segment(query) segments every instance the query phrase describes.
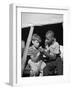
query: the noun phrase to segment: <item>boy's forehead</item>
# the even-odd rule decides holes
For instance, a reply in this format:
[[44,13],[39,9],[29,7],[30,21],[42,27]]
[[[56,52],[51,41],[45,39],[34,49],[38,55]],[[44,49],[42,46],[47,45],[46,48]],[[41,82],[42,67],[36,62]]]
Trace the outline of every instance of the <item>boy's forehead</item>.
[[46,37],[50,36],[51,37],[55,36],[54,35],[54,32],[53,31],[49,31],[46,33]]
[[40,42],[37,40],[32,40],[35,42]]
[[47,35],[46,33],[46,37],[53,37],[53,34],[52,33],[48,33]]

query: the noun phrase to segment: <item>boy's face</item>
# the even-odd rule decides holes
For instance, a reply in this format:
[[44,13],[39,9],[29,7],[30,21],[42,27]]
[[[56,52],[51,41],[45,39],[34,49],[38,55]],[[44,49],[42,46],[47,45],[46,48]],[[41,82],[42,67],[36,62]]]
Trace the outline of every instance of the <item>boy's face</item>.
[[39,42],[37,40],[33,40],[35,41],[32,41],[33,45],[37,48],[39,47]]
[[53,40],[53,37],[51,33],[50,33],[46,35],[46,38],[45,43],[47,44],[51,44]]

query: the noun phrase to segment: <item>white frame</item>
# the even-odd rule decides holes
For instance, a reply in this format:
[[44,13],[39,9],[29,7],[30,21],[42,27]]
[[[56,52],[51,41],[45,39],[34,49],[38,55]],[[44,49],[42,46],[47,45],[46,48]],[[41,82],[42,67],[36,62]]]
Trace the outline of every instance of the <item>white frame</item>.
[[54,76],[50,77],[51,76],[47,77],[41,77],[43,78],[39,77],[35,77],[37,78],[31,77],[33,78],[29,77],[31,78],[22,78],[21,75],[21,33],[20,35],[21,31],[21,12],[31,12],[35,13],[33,12],[37,13],[35,12],[40,13],[50,13],[55,14],[53,13],[59,14],[63,14],[64,16],[64,23],[63,27],[64,33],[64,51],[66,51],[66,46],[67,48],[66,43],[66,39],[65,39],[67,35],[67,33],[66,33],[69,27],[69,22],[68,24],[69,20],[68,22],[69,18],[68,20],[69,12],[69,10],[64,8],[64,9],[57,8],[59,9],[53,8],[48,8],[32,7],[25,7],[22,5],[15,4],[11,4],[10,7],[10,61],[9,66],[10,64],[10,69],[9,74],[10,72],[9,79],[10,81],[8,82],[12,85],[21,85],[30,84],[30,85],[35,83],[36,84],[45,84],[54,83],[58,83],[69,82],[70,80],[70,75],[69,77],[70,73],[70,68],[69,61],[66,59],[68,59],[67,54],[68,53],[64,52],[64,74],[63,76],[59,76],[55,77]]

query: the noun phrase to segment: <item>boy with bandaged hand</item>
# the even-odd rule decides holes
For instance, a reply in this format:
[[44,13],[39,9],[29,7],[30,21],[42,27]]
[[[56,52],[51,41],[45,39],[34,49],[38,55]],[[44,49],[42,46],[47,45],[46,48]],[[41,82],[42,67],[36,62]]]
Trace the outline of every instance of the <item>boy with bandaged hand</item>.
[[28,55],[30,55],[30,59],[28,60],[28,64],[30,67],[30,76],[43,76],[43,69],[46,65],[41,59],[41,54],[39,48],[41,47],[39,47],[41,40],[40,36],[39,36],[36,34],[35,33],[32,37],[32,46],[30,46],[28,51]]

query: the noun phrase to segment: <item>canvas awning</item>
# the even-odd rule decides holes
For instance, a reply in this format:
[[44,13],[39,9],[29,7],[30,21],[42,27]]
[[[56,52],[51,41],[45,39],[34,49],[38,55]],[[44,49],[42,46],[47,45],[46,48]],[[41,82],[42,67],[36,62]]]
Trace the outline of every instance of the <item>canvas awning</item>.
[[61,14],[51,14],[47,13],[49,14],[45,14],[33,13],[22,13],[22,29],[23,27],[34,26],[38,26],[48,24],[52,24],[59,23],[63,22],[63,15]]

